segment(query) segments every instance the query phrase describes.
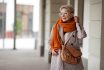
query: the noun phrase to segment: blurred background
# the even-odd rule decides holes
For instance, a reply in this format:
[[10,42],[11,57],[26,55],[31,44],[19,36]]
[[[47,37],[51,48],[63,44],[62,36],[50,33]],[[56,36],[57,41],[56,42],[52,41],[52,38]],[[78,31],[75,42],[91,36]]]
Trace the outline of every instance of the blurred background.
[[103,29],[104,23],[104,13],[103,15],[104,9],[104,1],[102,0],[0,0],[0,70],[49,70],[50,66],[51,59],[51,55],[49,53],[49,47],[50,47],[48,43],[50,35],[50,32],[53,25],[59,17],[58,15],[60,6],[66,4],[72,5],[74,9],[74,14],[75,16],[79,16],[80,20],[80,23],[84,28],[87,34],[87,37],[82,41],[80,41],[82,51],[83,55],[83,61],[85,69],[86,70],[103,70],[104,68],[104,54],[103,56],[104,50],[104,27]]
[[20,49],[34,49],[35,43],[35,39],[37,38],[39,30],[39,0],[36,1],[32,0],[26,0],[28,1],[22,0],[23,1],[19,0],[17,0],[15,3],[15,0],[3,0],[1,1],[0,2],[0,48],[10,49],[14,48],[14,37],[15,37],[15,46],[16,46],[15,48]]

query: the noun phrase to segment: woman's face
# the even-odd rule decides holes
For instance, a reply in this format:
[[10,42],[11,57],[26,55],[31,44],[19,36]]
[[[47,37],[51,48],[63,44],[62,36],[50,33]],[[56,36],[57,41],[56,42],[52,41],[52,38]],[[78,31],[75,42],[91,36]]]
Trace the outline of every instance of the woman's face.
[[60,11],[60,16],[63,22],[67,22],[68,21],[73,17],[72,13],[68,10],[64,8]]

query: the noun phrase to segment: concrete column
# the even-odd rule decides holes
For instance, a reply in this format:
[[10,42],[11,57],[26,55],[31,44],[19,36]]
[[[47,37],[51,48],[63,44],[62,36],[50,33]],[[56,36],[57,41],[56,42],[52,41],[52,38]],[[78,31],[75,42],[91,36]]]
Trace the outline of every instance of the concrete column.
[[101,52],[100,57],[101,55],[100,62],[100,70],[103,70],[104,68],[104,12],[103,14],[104,10],[104,0],[102,0],[102,13],[101,24],[102,22],[101,27],[101,50],[100,48]]
[[77,16],[78,16],[78,0],[75,0],[74,3],[74,15]]
[[101,29],[103,28],[101,28],[103,24],[102,23],[102,7],[103,3],[102,5],[102,0],[90,0],[90,17],[89,30],[90,30],[89,33],[89,49],[88,64],[88,70],[104,70],[100,68],[103,68],[102,63],[103,65],[102,61],[103,63],[103,60],[101,60],[101,56],[103,59],[104,54],[103,56],[101,52],[104,52],[102,50],[104,49],[103,46],[104,46],[102,42],[100,41],[103,41],[104,38],[103,37],[102,31],[103,32]]
[[89,46],[89,33],[90,35],[89,30],[90,32],[89,27],[89,23],[90,19],[89,21],[90,11],[89,13],[90,9],[90,4],[89,0],[84,0],[84,10],[83,14],[84,12],[83,19],[83,26],[87,34],[87,36],[83,41],[83,46],[82,50],[83,54],[83,61],[84,67],[85,69],[83,70],[88,70],[88,58],[89,50],[88,52]]
[[80,24],[83,25],[83,18],[84,6],[84,0],[75,0],[75,1],[71,1],[72,5],[73,3],[74,2],[74,11],[75,9],[74,14],[75,16],[79,16],[80,20]]
[[83,20],[84,8],[84,0],[78,0],[78,15],[80,19],[80,24],[83,25]]
[[51,17],[51,7],[50,9],[51,5],[50,2],[51,4],[51,0],[46,0],[46,8],[45,13],[46,13],[45,17],[46,15],[45,20],[45,32],[44,30],[45,34],[45,41],[44,39],[45,43],[45,48],[44,46],[45,52],[45,61],[48,62],[49,58],[48,60],[49,54],[48,55],[49,51],[49,47],[50,47],[48,43],[49,39],[50,31]]
[[45,23],[44,22],[45,18],[44,20],[45,16],[44,11],[45,11],[45,7],[44,3],[45,5],[45,0],[41,0],[40,3],[40,10],[39,8],[40,13],[39,18],[40,16],[39,23],[39,29],[38,42],[37,51],[37,55],[42,56],[44,56],[44,27],[45,29],[44,25]]

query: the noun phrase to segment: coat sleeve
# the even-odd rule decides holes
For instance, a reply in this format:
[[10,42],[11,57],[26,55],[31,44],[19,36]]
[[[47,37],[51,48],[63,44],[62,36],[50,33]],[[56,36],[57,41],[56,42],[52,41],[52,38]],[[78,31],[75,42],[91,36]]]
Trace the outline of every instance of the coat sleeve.
[[76,23],[77,32],[77,36],[79,39],[83,39],[83,38],[87,37],[87,35],[83,27],[81,27],[79,23]]

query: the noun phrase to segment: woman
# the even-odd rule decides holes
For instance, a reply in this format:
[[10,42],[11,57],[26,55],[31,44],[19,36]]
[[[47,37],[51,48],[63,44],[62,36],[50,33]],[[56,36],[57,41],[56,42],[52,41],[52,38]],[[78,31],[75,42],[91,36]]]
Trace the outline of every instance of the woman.
[[74,64],[65,63],[67,62],[62,61],[60,55],[62,48],[62,47],[66,47],[65,46],[61,44],[63,43],[67,45],[72,45],[74,48],[79,49],[80,49],[79,39],[80,40],[81,40],[86,37],[86,34],[82,26],[81,28],[80,26],[78,17],[75,17],[73,16],[74,12],[73,8],[69,5],[64,5],[60,7],[60,17],[55,24],[52,29],[51,34],[50,41],[52,56],[51,65],[51,69],[49,70],[84,70],[83,64],[81,59],[80,63],[76,64],[72,65]]

